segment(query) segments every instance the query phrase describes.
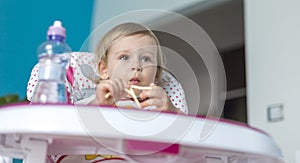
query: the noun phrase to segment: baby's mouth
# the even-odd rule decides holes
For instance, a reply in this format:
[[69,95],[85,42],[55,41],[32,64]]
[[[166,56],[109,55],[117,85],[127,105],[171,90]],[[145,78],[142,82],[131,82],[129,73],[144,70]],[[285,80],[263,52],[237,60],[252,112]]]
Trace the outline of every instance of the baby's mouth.
[[132,85],[136,85],[140,83],[140,80],[138,78],[135,77],[133,78],[128,82]]

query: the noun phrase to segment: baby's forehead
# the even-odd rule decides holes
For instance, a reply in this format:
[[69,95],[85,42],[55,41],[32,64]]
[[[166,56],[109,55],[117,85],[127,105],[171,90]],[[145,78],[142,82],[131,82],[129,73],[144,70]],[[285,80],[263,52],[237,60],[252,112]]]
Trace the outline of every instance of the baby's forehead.
[[110,45],[109,51],[115,53],[119,51],[128,51],[126,52],[133,51],[140,51],[151,50],[149,51],[156,50],[157,48],[157,44],[154,38],[148,35],[135,34],[137,35],[133,35],[125,36],[114,41],[111,46]]
[[125,40],[140,40],[138,41],[142,40],[146,40],[149,41],[150,44],[154,44],[156,45],[157,43],[152,35],[148,34],[131,34],[123,36],[122,36],[118,38],[115,42],[117,42],[124,39]]

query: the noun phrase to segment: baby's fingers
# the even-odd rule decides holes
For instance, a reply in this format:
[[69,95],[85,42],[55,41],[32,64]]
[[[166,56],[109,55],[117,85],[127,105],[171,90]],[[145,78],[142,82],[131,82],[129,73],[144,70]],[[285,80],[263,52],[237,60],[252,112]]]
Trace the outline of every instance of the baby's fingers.
[[109,98],[104,98],[105,94],[109,93],[110,92],[114,92],[112,91],[113,89],[112,85],[110,81],[102,81],[101,83],[96,86],[96,93],[97,103],[100,104],[111,104],[113,103],[113,99]]
[[159,98],[163,96],[163,93],[160,89],[160,87],[154,85],[150,85],[152,89],[148,90],[143,90],[140,95],[141,100],[142,99],[151,98]]
[[155,106],[158,108],[156,109],[154,110],[160,111],[164,110],[165,107],[166,109],[166,102],[163,101],[163,100],[156,98],[150,98],[146,100],[141,103],[141,107],[143,108],[151,106]]
[[112,89],[110,93],[112,97],[116,98],[116,100],[117,100],[126,95],[125,88],[127,88],[127,85],[123,80],[119,79],[114,79],[111,84],[112,85]]
[[150,106],[157,106],[153,104],[157,104],[160,102],[156,99],[154,99],[150,98],[142,102],[141,103],[141,107],[144,108]]

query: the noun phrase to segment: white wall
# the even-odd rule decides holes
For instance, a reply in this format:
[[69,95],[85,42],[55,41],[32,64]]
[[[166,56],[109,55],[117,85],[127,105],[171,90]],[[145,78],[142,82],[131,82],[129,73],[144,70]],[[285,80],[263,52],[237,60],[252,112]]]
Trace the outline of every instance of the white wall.
[[[247,81],[247,88],[248,120],[250,125],[263,129],[272,135],[282,149],[287,163],[291,163],[295,162],[295,152],[300,150],[300,131],[299,127],[300,121],[300,67],[300,9],[300,1],[292,0],[245,0],[245,16],[246,38],[246,59]],[[275,122],[268,122],[267,115],[267,107],[274,104],[283,104],[283,112],[284,120]]]
[[[97,0],[94,5],[93,27],[95,28],[102,23],[119,15],[124,13],[133,11],[137,10],[150,9],[161,9],[165,10],[176,11],[184,8],[187,6],[204,1],[206,0],[153,0],[149,1],[133,0],[128,1],[116,0],[103,1]],[[141,19],[145,19],[147,21],[151,15],[148,15],[148,17],[141,17]]]
[[[121,21],[128,22],[128,21],[137,22],[142,24],[151,20],[155,19],[159,20],[159,17],[164,15],[159,12],[148,14],[140,12],[139,11],[150,9],[151,10],[159,10],[176,11],[181,10],[187,7],[197,3],[205,2],[207,0],[162,0],[143,1],[137,0],[124,1],[120,0],[111,0],[107,1],[95,0],[94,5],[93,12],[92,25],[91,30],[94,31],[93,36],[88,39],[91,39],[85,42],[90,45],[83,45],[85,46],[89,46],[87,50],[91,50],[95,49],[96,45],[101,37],[105,33],[112,28],[111,25],[115,24],[114,21],[118,21],[115,23],[120,25]],[[127,15],[129,16],[124,16],[120,19],[115,19],[121,15]],[[95,30],[100,27],[102,28],[99,32]],[[135,12],[139,12],[139,14],[134,14]],[[132,14],[127,14],[129,13],[134,13]],[[127,19],[129,20],[122,20]]]

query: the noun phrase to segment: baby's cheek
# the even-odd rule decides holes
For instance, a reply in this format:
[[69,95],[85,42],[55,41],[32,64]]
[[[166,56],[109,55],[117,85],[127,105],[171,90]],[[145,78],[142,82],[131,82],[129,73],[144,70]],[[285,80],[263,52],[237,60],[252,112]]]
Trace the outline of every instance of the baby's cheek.
[[155,83],[156,75],[156,69],[151,68],[147,68],[143,70],[143,72],[144,82],[147,84],[145,85],[150,85],[151,83]]
[[111,79],[118,78],[125,79],[124,77],[130,73],[127,72],[129,72],[128,68],[125,66],[119,65],[115,65],[115,67],[110,68],[108,73]]

